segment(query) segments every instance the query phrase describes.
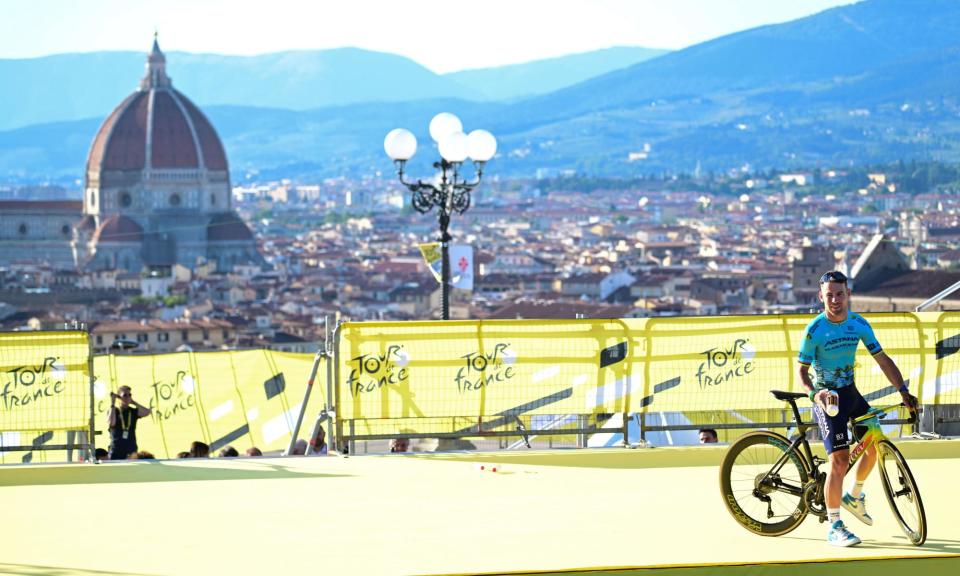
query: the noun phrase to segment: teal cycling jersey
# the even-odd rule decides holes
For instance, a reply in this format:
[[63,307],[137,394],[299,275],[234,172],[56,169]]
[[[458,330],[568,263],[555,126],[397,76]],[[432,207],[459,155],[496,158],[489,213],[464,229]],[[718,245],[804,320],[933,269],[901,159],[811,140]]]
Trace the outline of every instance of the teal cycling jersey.
[[804,331],[798,359],[801,364],[813,365],[816,377],[815,384],[818,389],[826,388],[833,389],[854,385],[854,374],[855,358],[858,345],[862,341],[869,352],[875,356],[883,351],[866,319],[858,314],[848,312],[847,319],[837,324],[828,320],[825,313],[821,313],[810,322]]

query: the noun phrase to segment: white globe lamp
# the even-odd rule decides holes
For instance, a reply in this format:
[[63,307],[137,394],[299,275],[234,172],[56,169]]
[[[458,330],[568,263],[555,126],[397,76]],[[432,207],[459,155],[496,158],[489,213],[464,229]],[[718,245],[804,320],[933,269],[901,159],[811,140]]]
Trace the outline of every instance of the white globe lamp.
[[462,163],[468,156],[469,150],[468,137],[461,131],[450,133],[439,141],[439,151],[444,160],[451,163]]
[[409,131],[405,129],[399,128],[389,132],[385,138],[384,143],[384,148],[387,155],[394,161],[406,161],[413,157],[417,149],[417,141],[415,136]]
[[432,139],[439,144],[450,134],[463,131],[462,123],[458,117],[450,113],[443,112],[436,115],[431,121],[429,125],[429,132]]
[[477,162],[487,162],[495,155],[497,148],[497,142],[494,136],[489,132],[485,130],[474,130],[467,136],[468,146],[468,154],[470,158]]

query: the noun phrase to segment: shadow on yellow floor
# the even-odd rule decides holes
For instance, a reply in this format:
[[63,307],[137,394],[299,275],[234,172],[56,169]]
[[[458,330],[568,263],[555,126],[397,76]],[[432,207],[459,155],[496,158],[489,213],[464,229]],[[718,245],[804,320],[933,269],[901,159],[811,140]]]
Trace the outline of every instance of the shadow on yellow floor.
[[170,461],[139,461],[139,462],[92,465],[88,464],[77,464],[73,466],[40,466],[11,468],[0,470],[0,487],[54,485],[109,484],[243,480],[258,480],[304,478],[343,477],[348,475],[310,472],[292,469],[282,465],[265,463],[224,467],[213,465],[192,465],[174,464]]
[[55,567],[0,563],[0,575],[35,576],[146,576],[150,576],[146,574],[136,574],[128,572],[119,572],[91,570]]
[[931,557],[910,559],[841,559],[823,562],[796,562],[768,563],[756,565],[734,564],[634,567],[614,567],[598,569],[485,573],[472,573],[478,576],[492,576],[497,573],[518,576],[691,576],[695,574],[701,576],[768,576],[773,573],[779,576],[808,576],[813,573],[819,576],[876,576],[882,574],[901,574],[914,571],[934,575],[955,574],[960,562],[959,557]]
[[[917,547],[912,544],[903,536],[892,536],[892,540],[881,540],[874,537],[865,537],[863,541],[858,547],[864,549],[881,549],[894,551],[899,550],[918,550],[960,555],[960,541],[942,539],[928,538],[921,547]],[[817,542],[824,539],[786,535],[779,538],[783,540],[791,540]],[[864,534],[857,534],[864,537]]]

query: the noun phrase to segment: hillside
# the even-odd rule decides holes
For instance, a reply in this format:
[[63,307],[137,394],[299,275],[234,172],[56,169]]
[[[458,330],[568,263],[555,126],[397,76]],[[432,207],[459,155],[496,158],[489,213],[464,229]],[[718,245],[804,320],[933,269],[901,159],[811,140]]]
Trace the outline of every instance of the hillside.
[[[427,170],[426,129],[430,116],[444,110],[462,115],[466,129],[488,128],[500,139],[500,151],[487,170],[501,175],[530,175],[570,169],[587,175],[630,176],[667,172],[753,168],[807,168],[915,159],[960,160],[960,15],[960,1],[867,0],[791,22],[744,31],[677,51],[548,94],[510,103],[481,103],[449,98],[389,104],[357,104],[300,111],[253,108],[207,107],[208,113],[222,135],[234,170],[304,177],[369,174],[392,169],[382,150],[382,138],[391,127],[414,129],[423,144],[417,159]],[[86,152],[78,143],[91,141],[97,121],[32,127],[0,133],[0,176],[12,171],[81,175]]]

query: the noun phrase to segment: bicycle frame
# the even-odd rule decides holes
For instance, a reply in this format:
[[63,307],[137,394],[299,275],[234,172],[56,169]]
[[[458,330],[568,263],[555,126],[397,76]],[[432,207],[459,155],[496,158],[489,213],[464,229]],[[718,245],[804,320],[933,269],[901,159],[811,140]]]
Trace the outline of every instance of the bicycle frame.
[[[738,524],[755,533],[765,536],[781,536],[797,528],[809,514],[824,522],[829,518],[826,502],[826,477],[836,464],[838,474],[846,475],[866,453],[876,452],[880,462],[879,473],[887,499],[899,525],[912,544],[919,546],[926,541],[927,529],[925,513],[916,482],[902,454],[883,432],[880,419],[885,414],[900,409],[900,404],[881,408],[873,408],[848,423],[854,428],[854,444],[833,453],[833,463],[812,451],[807,436],[809,429],[824,423],[818,417],[816,422],[803,422],[796,400],[805,398],[805,394],[771,389],[773,395],[791,406],[797,433],[790,438],[767,430],[753,432],[732,443],[720,467],[720,486],[725,505]],[[916,411],[912,409],[909,421],[891,420],[886,424],[916,423]],[[829,468],[821,472],[821,464],[828,464]],[[787,498],[775,498],[777,492]]]
[[[789,447],[785,449],[783,454],[765,475],[760,479],[759,483],[764,483],[771,475],[776,474],[793,454],[801,454],[804,468],[814,482],[823,482],[818,466],[828,461],[813,455],[806,433],[811,428],[815,428],[814,424],[804,423],[801,417],[795,399],[787,400],[793,410],[795,419],[797,423],[797,434],[793,439]],[[879,420],[880,416],[897,409],[902,405],[898,404],[882,408],[871,408],[868,413],[853,420],[852,426],[855,432],[856,426],[865,426],[867,429],[854,447],[849,450],[848,466],[845,475],[852,469],[856,463],[871,446],[875,446],[886,437],[882,430]],[[797,487],[781,484],[777,486],[778,490],[798,496],[803,496],[804,486]],[[798,450],[802,445],[803,451]]]
[[853,468],[855,464],[866,451],[871,447],[878,445],[880,441],[886,438],[883,432],[879,421],[881,416],[891,411],[898,409],[901,405],[897,404],[882,408],[877,409],[871,408],[868,413],[853,420],[852,426],[855,432],[856,426],[866,426],[867,430],[863,434],[861,438],[855,446],[849,450],[849,459],[847,473]]

